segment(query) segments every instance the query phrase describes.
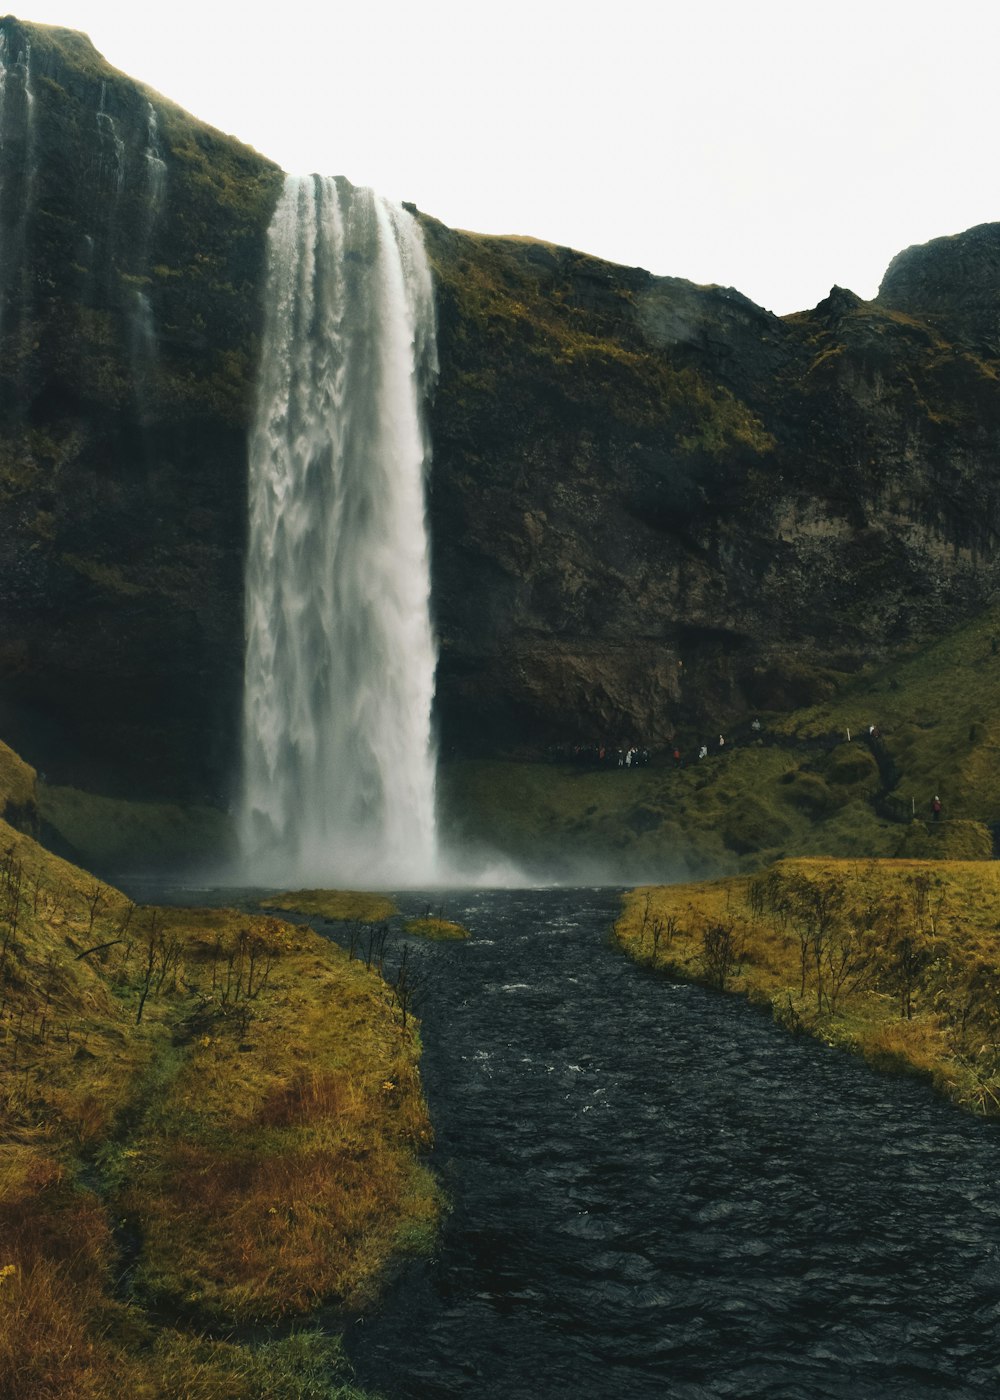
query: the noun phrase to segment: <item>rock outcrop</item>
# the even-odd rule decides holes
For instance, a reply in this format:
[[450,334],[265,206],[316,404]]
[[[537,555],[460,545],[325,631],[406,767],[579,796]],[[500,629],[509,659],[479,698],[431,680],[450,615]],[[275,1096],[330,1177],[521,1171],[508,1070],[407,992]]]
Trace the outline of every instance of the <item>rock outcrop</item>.
[[[821,698],[858,667],[955,625],[996,596],[1000,482],[1000,224],[899,254],[873,303],[837,287],[815,310],[779,319],[730,289],[695,286],[535,242],[462,234],[421,216],[437,282],[441,374],[432,410],[433,593],[441,648],[437,699],[444,752],[537,752],[550,741],[629,740],[660,746],[676,732],[705,733],[757,708],[779,710]],[[0,591],[0,733],[53,779],[123,795],[227,798],[236,770],[242,666],[246,455],[267,229],[283,177],[275,165],[110,69],[82,35],[0,20]]]

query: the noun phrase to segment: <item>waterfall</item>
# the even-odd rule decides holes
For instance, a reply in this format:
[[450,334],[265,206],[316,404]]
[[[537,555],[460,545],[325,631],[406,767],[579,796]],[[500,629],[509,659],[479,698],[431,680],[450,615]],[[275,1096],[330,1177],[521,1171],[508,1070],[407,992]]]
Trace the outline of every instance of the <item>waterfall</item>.
[[243,797],[240,821],[244,874],[256,883],[403,884],[432,879],[437,858],[431,713],[436,655],[429,615],[429,563],[423,486],[429,454],[420,408],[437,371],[432,285],[419,227],[407,211],[341,179],[288,177],[270,228],[260,380],[249,448],[249,533],[247,563]]
[[33,219],[37,176],[35,95],[33,88],[30,42],[24,41],[20,48],[12,49],[6,30],[0,32],[0,327],[6,335],[8,302],[13,299],[17,304],[17,335],[23,339],[30,317],[34,289],[27,257],[30,224]]
[[[158,359],[158,344],[154,312],[148,293],[136,284],[132,289],[128,308],[129,340],[137,415],[142,425],[147,426],[152,416],[151,409]],[[167,180],[167,167],[160,148],[157,112],[147,99],[145,146],[143,157],[145,172],[143,209],[144,217],[142,236],[138,242],[136,268],[140,275],[148,278],[152,259],[151,255],[153,236],[164,202]]]
[[[106,112],[107,83],[102,81],[101,85],[99,105],[96,115],[99,151],[98,180],[99,186],[105,184],[105,174],[109,173],[115,196],[121,195],[125,173],[125,143],[119,133],[114,117]],[[109,157],[109,165],[105,165],[105,152]]]
[[144,155],[147,172],[147,214],[146,241],[148,245],[152,232],[152,228],[161,209],[166,181],[167,169],[159,143],[158,116],[151,102],[147,101],[147,119],[146,144]]

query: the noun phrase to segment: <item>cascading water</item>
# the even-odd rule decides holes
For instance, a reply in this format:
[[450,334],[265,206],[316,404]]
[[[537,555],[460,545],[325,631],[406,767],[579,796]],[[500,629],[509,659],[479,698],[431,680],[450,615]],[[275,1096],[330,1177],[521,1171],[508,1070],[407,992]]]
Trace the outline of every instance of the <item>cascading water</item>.
[[249,530],[246,584],[246,648],[241,833],[244,874],[256,882],[399,884],[426,881],[437,860],[431,712],[436,655],[429,615],[429,561],[423,485],[429,453],[420,407],[437,371],[432,284],[418,224],[405,210],[343,180],[289,176],[271,226],[260,381],[250,445]]
[[0,327],[7,334],[6,316],[8,299],[18,300],[17,333],[21,337],[29,320],[33,288],[26,257],[30,223],[33,217],[37,174],[35,97],[33,88],[30,44],[26,41],[19,47],[12,48],[6,32],[0,32],[0,289]]
[[[149,295],[137,284],[131,291],[131,304],[128,309],[130,346],[137,414],[141,424],[146,425],[151,413],[152,388],[157,370],[158,346],[154,313]],[[146,138],[142,161],[145,170],[144,221],[141,242],[138,249],[138,267],[145,273],[150,267],[153,235],[164,204],[167,179],[167,167],[160,148],[157,112],[147,100]]]
[[147,102],[147,115],[146,144],[144,155],[147,173],[147,222],[145,234],[147,246],[151,237],[153,226],[162,206],[167,174],[167,167],[162,155],[159,138],[159,126],[157,113],[151,102]]
[[106,111],[107,85],[102,81],[99,105],[96,114],[99,156],[98,175],[98,185],[108,185],[115,196],[121,193],[125,175],[125,143],[119,133],[114,117]]

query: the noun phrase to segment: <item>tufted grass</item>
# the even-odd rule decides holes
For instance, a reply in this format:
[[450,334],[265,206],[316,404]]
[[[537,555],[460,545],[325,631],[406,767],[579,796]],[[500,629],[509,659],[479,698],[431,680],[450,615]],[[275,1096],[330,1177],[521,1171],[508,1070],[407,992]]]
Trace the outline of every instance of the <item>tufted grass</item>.
[[398,913],[395,904],[385,896],[365,892],[326,890],[303,890],[275,894],[260,902],[262,908],[298,913],[331,920],[370,923],[380,922]]
[[465,940],[471,936],[469,930],[459,923],[439,917],[426,916],[407,920],[403,924],[404,932],[434,941]]
[[[28,835],[0,821],[0,1400],[88,1397],[348,1397],[357,1397],[329,1321],[372,1298],[402,1257],[431,1244],[440,1208],[438,1188],[422,1162],[431,1132],[418,1075],[419,1039],[411,1016],[405,1025],[382,979],[331,943],[270,913],[137,907],[119,890],[49,852]],[[25,770],[9,760],[10,795],[24,797]]]
[[[835,861],[814,858],[780,861],[761,874],[694,884],[639,888],[626,894],[614,936],[627,955],[670,976],[718,985],[770,1010],[779,1023],[862,1054],[873,1066],[919,1074],[965,1109],[989,1116],[1000,1116],[1000,869],[995,862],[927,860]],[[832,995],[827,953],[819,954],[826,997],[818,986],[816,940],[805,935],[807,951],[803,961],[802,923],[777,896],[801,886],[836,891],[839,901],[829,946],[833,958],[842,947],[856,964],[839,995]],[[706,929],[728,929],[735,951],[733,965],[723,980],[710,960]],[[911,973],[903,974],[900,949],[913,959]]]

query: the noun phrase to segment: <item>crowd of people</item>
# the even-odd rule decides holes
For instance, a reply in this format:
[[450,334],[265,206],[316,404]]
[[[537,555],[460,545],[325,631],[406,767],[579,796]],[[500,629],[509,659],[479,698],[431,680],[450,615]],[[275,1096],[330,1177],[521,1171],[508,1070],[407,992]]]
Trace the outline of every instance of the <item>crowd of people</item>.
[[648,766],[651,760],[650,749],[632,744],[622,746],[595,743],[572,745],[568,744],[550,745],[546,751],[551,762],[566,762],[584,766],[593,766],[627,768]]
[[[633,742],[618,744],[595,742],[584,744],[550,744],[545,752],[548,760],[554,763],[568,763],[585,767],[614,768],[628,770],[648,767],[653,759],[650,749]],[[715,739],[701,742],[697,749],[686,753],[677,742],[669,747],[663,756],[674,769],[685,768],[689,761],[701,761],[725,753],[728,739],[721,732]],[[877,757],[886,750],[879,725],[872,723],[862,728],[861,734]],[[753,717],[748,725],[749,735],[744,730],[738,733],[737,738],[761,741],[762,725],[759,718]],[[930,804],[930,814],[933,821],[941,821],[943,806],[940,796],[936,794]],[[845,733],[848,742],[859,736],[848,728]]]
[[[556,763],[569,763],[582,766],[631,769],[648,766],[652,760],[650,748],[631,742],[620,745],[595,742],[587,744],[552,744],[545,750],[549,761]],[[696,752],[697,760],[708,758],[712,753],[720,754],[726,749],[727,740],[721,732],[716,739],[701,743]],[[676,744],[666,752],[674,768],[685,767],[690,757]],[[749,726],[752,737],[761,733],[761,721],[754,717]]]

